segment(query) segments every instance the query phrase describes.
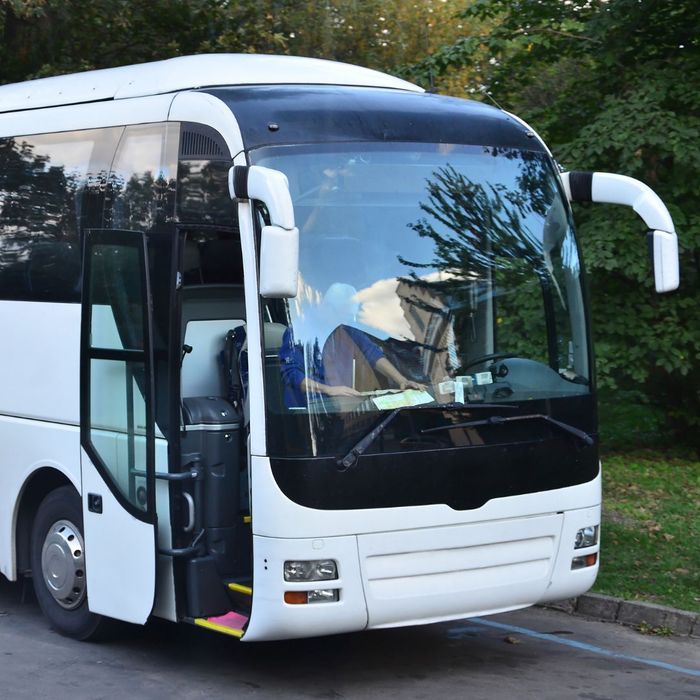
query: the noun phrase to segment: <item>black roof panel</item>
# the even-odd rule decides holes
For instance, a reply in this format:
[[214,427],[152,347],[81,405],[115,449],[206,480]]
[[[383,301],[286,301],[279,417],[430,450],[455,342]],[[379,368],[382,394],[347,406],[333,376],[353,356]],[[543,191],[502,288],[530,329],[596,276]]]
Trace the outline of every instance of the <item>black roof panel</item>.
[[511,147],[539,151],[545,150],[539,140],[520,123],[502,111],[482,103],[432,94],[407,92],[392,89],[301,85],[216,88],[203,90],[225,102],[238,120],[246,150],[266,145],[319,142],[352,141],[398,141],[471,144]]

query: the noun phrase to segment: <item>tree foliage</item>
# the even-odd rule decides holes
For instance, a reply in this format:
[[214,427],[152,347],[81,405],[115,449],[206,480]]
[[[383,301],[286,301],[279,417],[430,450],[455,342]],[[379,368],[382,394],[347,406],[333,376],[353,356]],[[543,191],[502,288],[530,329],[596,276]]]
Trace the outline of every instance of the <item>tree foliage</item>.
[[599,384],[612,392],[633,391],[643,400],[663,406],[680,440],[700,446],[700,277],[700,184],[697,178],[700,162],[700,6],[693,0],[679,0],[671,4],[660,0],[537,0],[477,0],[461,14],[465,21],[479,21],[490,27],[488,33],[468,37],[441,48],[403,73],[425,83],[427,75],[463,65],[472,66],[470,92],[489,91],[504,107],[522,116],[541,133],[566,168],[620,172],[640,179],[654,188],[668,205],[678,231],[681,250],[681,289],[660,297],[654,293],[642,222],[626,208],[596,205],[575,209],[589,277],[591,314],[596,345]]
[[454,18],[464,4],[458,0],[312,0],[302,3],[292,0],[98,0],[86,3],[75,0],[0,0],[0,29],[3,39],[0,49],[0,83],[13,82],[35,77],[142,62],[201,52],[286,53],[348,61],[382,69],[405,63],[414,63],[440,45],[457,40],[467,21]]
[[560,162],[569,168],[622,172],[648,182],[670,206],[681,244],[681,290],[662,297],[654,295],[641,222],[625,208],[595,205],[576,210],[588,273],[600,385],[614,392],[631,391],[664,408],[683,440],[700,445],[700,189],[700,8],[696,0],[415,0],[167,0],[64,0],[0,0],[0,83],[92,68],[101,68],[200,52],[247,52],[286,53],[344,60],[386,70],[452,94],[491,93],[505,108],[524,117],[545,137]]

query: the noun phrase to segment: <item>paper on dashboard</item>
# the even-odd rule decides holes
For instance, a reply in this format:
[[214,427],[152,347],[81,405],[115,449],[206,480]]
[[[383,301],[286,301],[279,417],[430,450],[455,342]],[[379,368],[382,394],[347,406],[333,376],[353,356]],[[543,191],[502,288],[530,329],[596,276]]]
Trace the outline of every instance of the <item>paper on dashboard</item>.
[[387,394],[380,396],[373,397],[372,401],[379,410],[390,410],[398,408],[421,405],[421,404],[430,403],[435,400],[428,392],[421,390],[410,389],[395,393]]

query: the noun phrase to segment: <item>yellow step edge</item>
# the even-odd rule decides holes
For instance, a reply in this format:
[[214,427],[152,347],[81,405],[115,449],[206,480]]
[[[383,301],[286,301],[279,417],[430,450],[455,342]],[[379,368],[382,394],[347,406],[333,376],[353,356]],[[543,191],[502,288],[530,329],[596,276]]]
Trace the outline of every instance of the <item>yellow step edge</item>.
[[252,595],[252,588],[238,583],[231,582],[227,584],[230,590],[248,595]]
[[243,637],[243,630],[234,629],[226,626],[215,623],[203,618],[195,618],[194,621],[195,625],[233,636],[239,638]]
[[243,516],[243,523],[246,524],[250,524],[252,521],[252,516],[248,515],[249,516]]

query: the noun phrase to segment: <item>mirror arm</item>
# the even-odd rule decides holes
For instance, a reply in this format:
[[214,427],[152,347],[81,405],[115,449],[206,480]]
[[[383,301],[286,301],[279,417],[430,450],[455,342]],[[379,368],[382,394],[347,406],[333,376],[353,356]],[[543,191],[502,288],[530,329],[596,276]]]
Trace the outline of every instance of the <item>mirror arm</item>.
[[652,189],[637,179],[618,174],[598,172],[571,171],[562,173],[560,177],[568,199],[572,202],[590,202],[619,204],[629,206],[643,219],[648,229],[665,231],[669,233],[675,232],[672,219],[664,203]]
[[232,166],[229,171],[229,190],[231,198],[235,200],[258,200],[266,206],[270,219],[270,224],[263,227],[261,231],[259,275],[259,294],[265,298],[295,298],[298,287],[299,232],[295,225],[294,209],[287,177],[280,171],[260,166]]
[[271,224],[290,231],[295,228],[294,211],[287,178],[282,172],[260,166],[233,166],[229,171],[229,191],[232,199],[247,200],[251,199],[261,201],[267,208],[270,218]]
[[655,287],[658,292],[672,291],[679,286],[678,246],[677,237],[672,219],[664,203],[652,189],[640,181],[630,177],[611,173],[572,171],[560,173],[560,179],[569,202],[589,202],[619,204],[629,206],[640,216],[647,226],[654,269]]

